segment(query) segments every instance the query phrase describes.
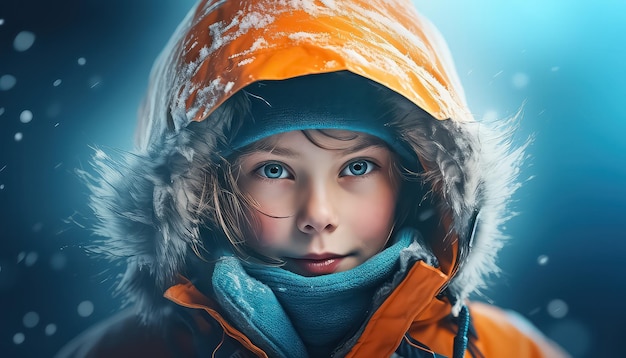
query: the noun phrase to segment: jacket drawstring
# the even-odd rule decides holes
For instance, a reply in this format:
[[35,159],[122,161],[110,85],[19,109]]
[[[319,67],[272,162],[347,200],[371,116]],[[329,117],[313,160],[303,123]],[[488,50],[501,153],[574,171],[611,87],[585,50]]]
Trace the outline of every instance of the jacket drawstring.
[[469,311],[466,305],[463,305],[459,313],[457,322],[458,326],[458,331],[454,339],[453,354],[453,358],[463,358],[468,344],[468,334],[470,323],[470,316]]

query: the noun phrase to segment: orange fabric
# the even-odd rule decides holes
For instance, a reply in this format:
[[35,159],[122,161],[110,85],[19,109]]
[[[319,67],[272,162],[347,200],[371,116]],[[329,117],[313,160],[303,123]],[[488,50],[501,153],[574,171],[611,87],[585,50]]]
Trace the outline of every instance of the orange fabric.
[[[567,353],[563,351],[556,345],[548,340],[542,335],[526,331],[515,325],[512,319],[501,309],[479,302],[473,302],[468,305],[471,316],[472,324],[477,333],[478,339],[472,341],[476,348],[486,357],[502,357],[551,358],[568,357]],[[413,338],[426,345],[436,353],[451,357],[453,353],[453,346],[457,328],[450,329],[450,323],[443,320],[436,322],[415,322],[410,329],[409,333]],[[468,350],[465,357],[471,357]]]
[[204,310],[220,324],[225,333],[238,341],[247,349],[259,357],[268,358],[267,354],[255,345],[243,334],[226,321],[213,307],[217,307],[215,303],[203,294],[189,281],[181,276],[181,283],[171,287],[165,292],[164,297],[184,307],[199,309]]
[[520,325],[503,311],[495,307],[482,303],[474,303],[470,305],[473,321],[479,333],[479,340],[477,346],[484,354],[487,357],[502,357],[511,352],[516,352],[516,355],[522,357],[542,357],[551,358],[566,357],[569,355],[546,338],[533,327],[524,328],[525,322]]
[[[421,262],[417,262],[409,272],[406,277],[381,306],[373,315],[361,336],[347,357],[381,357],[390,356],[399,344],[404,334],[415,321],[429,324],[439,321],[450,313],[450,305],[446,302],[434,298],[447,280],[447,276],[436,269]],[[251,342],[246,336],[231,325],[215,310],[216,304],[194,287],[192,283],[181,277],[181,283],[168,288],[164,296],[175,303],[185,307],[204,310],[220,324],[226,333],[238,341],[245,347],[260,357],[268,357],[265,353]]]
[[150,89],[139,118],[136,140],[140,148],[145,148],[169,130],[179,130],[193,121],[202,121],[218,106],[234,93],[255,81],[293,78],[305,75],[347,70],[375,81],[401,94],[439,120],[473,121],[446,44],[436,29],[424,18],[419,15],[409,0],[293,1],[255,0],[205,0],[200,2],[174,36],[153,70]]
[[[420,261],[409,272],[406,277],[372,316],[362,334],[346,357],[384,357],[391,356],[407,331],[410,336],[428,347],[435,353],[451,357],[453,353],[453,343],[457,328],[444,318],[449,315],[451,308],[450,303],[434,298],[446,280],[447,276]],[[540,334],[516,325],[513,319],[498,308],[480,303],[471,303],[469,307],[473,325],[479,339],[471,341],[485,357],[505,357],[513,355],[526,358],[561,357],[569,357],[566,353]],[[267,357],[267,354],[254,344],[241,332],[228,323],[216,309],[215,303],[199,291],[187,280],[181,277],[181,283],[171,287],[165,292],[165,297],[181,306],[204,310],[221,325],[225,333],[237,340],[244,347],[259,357]],[[466,356],[471,356],[468,349]]]
[[386,357],[391,356],[414,320],[426,321],[439,320],[449,314],[451,306],[434,298],[448,278],[437,270],[419,261],[410,271],[405,279],[394,291],[374,314],[369,321],[364,331],[351,351],[346,357]]
[[184,40],[179,66],[183,70],[191,70],[188,86],[180,88],[178,94],[186,98],[186,108],[194,113],[193,120],[200,121],[234,92],[257,80],[284,79],[310,74],[344,70],[349,70],[378,82],[403,95],[438,119],[454,118],[460,120],[469,116],[458,80],[448,58],[443,58],[447,51],[441,51],[442,44],[435,29],[414,10],[414,6],[407,0],[387,1],[364,0],[360,1],[320,1],[278,2],[274,0],[217,2],[208,0],[201,3]]

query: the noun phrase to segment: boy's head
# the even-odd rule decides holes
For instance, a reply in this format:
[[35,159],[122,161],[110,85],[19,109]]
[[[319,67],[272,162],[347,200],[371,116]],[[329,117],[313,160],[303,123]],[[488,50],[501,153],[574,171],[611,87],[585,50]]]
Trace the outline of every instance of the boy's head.
[[[233,123],[234,129],[223,150],[230,173],[229,192],[238,193],[243,226],[234,241],[243,243],[248,255],[285,262],[285,268],[304,275],[324,274],[350,269],[364,262],[385,247],[399,218],[406,216],[404,206],[398,204],[398,198],[403,186],[407,167],[417,171],[420,166],[417,156],[403,139],[392,123],[397,110],[393,105],[401,96],[360,76],[346,72],[306,76],[282,81],[266,81],[248,86],[225,106],[239,99],[245,104],[245,110],[240,111],[241,121]],[[233,231],[225,226],[226,233]]]

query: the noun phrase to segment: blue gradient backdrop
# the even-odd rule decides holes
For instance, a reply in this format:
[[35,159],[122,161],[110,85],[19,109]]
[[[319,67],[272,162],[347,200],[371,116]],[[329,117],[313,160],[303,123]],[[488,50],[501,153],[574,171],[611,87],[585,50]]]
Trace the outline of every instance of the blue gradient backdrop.
[[[626,3],[622,1],[503,1],[489,0],[469,2],[415,0],[420,10],[439,28],[448,41],[475,118],[506,118],[523,111],[515,137],[519,145],[532,135],[529,160],[520,177],[529,179],[515,196],[516,215],[505,229],[512,239],[499,258],[503,274],[493,280],[494,287],[476,298],[518,311],[577,357],[619,356],[620,326],[626,319],[625,231],[626,211],[626,110],[623,104],[626,96]],[[192,4],[190,0],[137,1],[16,0],[0,2],[0,246],[0,357],[43,357],[52,355],[65,341],[114,311],[119,302],[111,297],[113,277],[119,269],[89,259],[81,246],[91,238],[81,227],[91,221],[85,202],[85,191],[75,173],[75,168],[87,167],[94,147],[131,149],[136,110],[146,86],[151,63]],[[35,43],[26,52],[15,51],[14,39],[22,30],[34,33]],[[32,112],[32,120],[25,124],[19,119],[25,109]]]

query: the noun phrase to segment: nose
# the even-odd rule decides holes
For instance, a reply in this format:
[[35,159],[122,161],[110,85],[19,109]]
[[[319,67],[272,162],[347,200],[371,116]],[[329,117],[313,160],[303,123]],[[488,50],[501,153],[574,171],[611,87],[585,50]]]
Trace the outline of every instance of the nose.
[[327,186],[322,185],[318,185],[314,187],[312,186],[302,193],[303,197],[302,204],[297,217],[297,226],[302,233],[313,234],[325,232],[329,233],[334,231],[338,225],[338,220],[335,209],[332,194]]

